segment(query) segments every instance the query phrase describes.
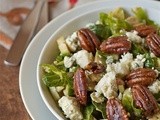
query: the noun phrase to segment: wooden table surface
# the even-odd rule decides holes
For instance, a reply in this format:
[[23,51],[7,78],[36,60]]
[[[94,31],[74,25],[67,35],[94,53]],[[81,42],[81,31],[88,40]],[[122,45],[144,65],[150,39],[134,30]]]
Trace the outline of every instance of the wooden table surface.
[[0,120],[31,120],[30,116],[29,115],[26,110],[21,98],[19,87],[19,65],[18,67],[14,67],[6,66],[3,62],[7,55],[8,52],[9,51],[4,48],[0,46]]

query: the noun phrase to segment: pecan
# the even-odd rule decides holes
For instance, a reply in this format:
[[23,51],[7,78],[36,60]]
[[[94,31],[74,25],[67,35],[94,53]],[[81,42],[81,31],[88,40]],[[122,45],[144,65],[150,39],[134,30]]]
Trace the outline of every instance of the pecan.
[[146,38],[146,42],[148,46],[151,51],[152,52],[158,57],[160,57],[160,36],[156,34],[149,34]]
[[156,33],[156,29],[152,26],[146,25],[142,24],[144,25],[139,25],[135,27],[135,29],[138,33],[138,35],[142,37],[146,37],[148,35],[152,33]]
[[137,107],[143,110],[144,115],[146,116],[150,116],[159,111],[158,102],[157,104],[156,100],[152,94],[145,86],[141,85],[134,85],[131,89],[134,102],[136,106]]
[[155,71],[151,69],[147,68],[139,68],[135,70],[133,70],[129,75],[128,74],[126,78],[127,82],[128,87],[129,86],[133,86],[135,84],[140,84],[146,86],[151,85],[149,84],[153,83],[156,78],[156,76],[157,76]]
[[131,48],[131,43],[126,39],[129,39],[125,36],[120,36],[116,37],[108,38],[107,40],[103,41],[101,45],[100,46],[100,50],[106,53],[113,54],[122,54],[128,52]]
[[86,105],[87,101],[87,79],[85,73],[86,72],[82,69],[81,68],[77,69],[77,70],[74,75],[74,92],[75,94],[77,99],[81,104]]
[[114,98],[110,98],[109,100],[108,98],[106,109],[107,116],[108,120],[129,120],[128,117],[127,113],[118,99]]
[[103,65],[99,63],[94,62],[90,62],[85,68],[86,69],[93,72],[93,73],[97,74],[101,73],[105,71],[105,69],[104,65]]
[[86,28],[81,28],[83,29],[80,29],[77,33],[80,43],[81,47],[89,52],[95,53],[96,52],[96,48],[99,49],[100,43],[100,41],[94,33],[90,30]]

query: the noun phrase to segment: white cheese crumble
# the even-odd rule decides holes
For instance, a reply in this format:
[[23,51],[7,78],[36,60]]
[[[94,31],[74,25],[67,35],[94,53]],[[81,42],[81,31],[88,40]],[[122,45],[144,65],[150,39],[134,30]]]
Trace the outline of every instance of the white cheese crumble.
[[58,102],[60,107],[61,107],[63,111],[66,116],[66,118],[70,118],[72,120],[82,120],[83,118],[83,116],[80,110],[79,104],[76,100],[76,98],[72,97],[62,96],[64,97],[60,98]]
[[64,59],[64,65],[67,69],[68,68],[72,67],[73,63],[74,63],[75,59],[76,58],[72,57],[65,56]]
[[89,52],[85,50],[81,50],[79,51],[72,56],[75,58],[76,62],[81,68],[85,68],[86,64],[87,66],[92,60],[93,62],[93,57],[92,53],[89,53]]
[[90,23],[86,24],[86,28],[91,28],[89,27],[94,26],[98,24],[102,24],[101,23],[98,19],[95,23]]
[[95,25],[95,23],[90,23],[86,24],[86,27],[89,28],[90,28],[90,27]]
[[109,72],[107,73],[103,76],[95,87],[95,89],[99,94],[103,93],[103,94],[106,98],[115,97],[117,96],[117,92],[118,90],[116,82],[116,76],[115,72]]
[[70,51],[75,52],[77,50],[78,46],[78,41],[77,32],[74,32],[72,35],[67,37],[66,39],[66,43],[68,47],[70,50]]
[[106,60],[106,64],[110,64],[114,62],[114,60],[118,60],[119,58],[119,56],[115,54],[111,55],[108,55]]
[[109,55],[108,57],[107,55],[106,64],[109,64],[113,63],[114,59],[113,60],[113,56]]
[[151,92],[155,94],[155,93],[159,93],[160,91],[160,81],[159,80],[155,80],[157,81],[153,82],[153,84],[149,86],[148,87]]
[[71,68],[74,62],[76,61],[76,62],[81,68],[85,68],[85,66],[89,64],[89,63],[93,61],[93,57],[92,53],[87,52],[89,51],[83,50],[81,50],[79,51],[71,56],[72,57],[65,56],[64,59],[64,66],[67,68]]
[[138,37],[138,32],[134,30],[133,32],[126,32],[126,34],[130,42],[131,41],[137,43],[144,43],[144,39],[139,36]]
[[106,71],[108,72],[112,72],[113,71],[117,74],[123,75],[127,75],[130,71],[130,65],[133,60],[133,55],[131,53],[127,53],[121,56],[122,57],[119,62],[114,63],[110,64],[107,65],[107,67]]
[[144,64],[144,63],[146,59],[144,56],[145,55],[140,55],[142,54],[138,55],[137,55],[133,62],[131,64],[131,69],[135,69],[134,70],[138,68],[143,68]]

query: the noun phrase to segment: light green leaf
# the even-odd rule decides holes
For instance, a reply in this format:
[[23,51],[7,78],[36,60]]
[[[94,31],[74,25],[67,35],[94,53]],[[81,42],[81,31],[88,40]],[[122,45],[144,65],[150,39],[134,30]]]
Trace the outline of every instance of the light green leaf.
[[116,34],[120,35],[121,34],[121,30],[131,30],[132,28],[132,27],[129,23],[122,19],[117,19],[119,18],[114,17],[111,15],[104,13],[100,13],[100,20],[103,25],[105,25],[109,26],[110,30],[111,30],[113,35],[117,35]]
[[92,101],[92,103],[95,107],[97,111],[101,112],[101,113],[103,117],[103,119],[106,119],[107,118],[106,111],[106,103],[105,102],[99,103],[95,103],[97,102]]
[[146,11],[142,8],[141,7],[137,7],[134,9],[132,9],[132,11],[134,14],[139,20],[141,22],[145,23],[149,25],[154,25],[154,21],[150,20],[148,16]]
[[[142,110],[135,107],[134,104],[131,92],[130,88],[129,88],[125,90],[123,94],[122,101],[122,103],[126,110],[132,114],[130,115],[134,114],[137,118],[138,116],[138,118],[142,116]],[[136,117],[135,119],[137,119]]]
[[125,18],[125,10],[124,12],[123,8],[118,8],[114,10],[109,13],[110,15],[118,19],[124,20]]
[[59,86],[64,86],[68,84],[71,78],[69,77],[65,71],[61,70],[54,65],[52,64],[43,64],[42,67],[43,68],[45,73],[44,74],[42,78],[42,79],[47,86],[49,87],[56,86],[54,87]]
[[88,105],[84,108],[83,116],[84,118],[82,119],[87,120],[94,120],[92,114],[95,108],[92,104]]

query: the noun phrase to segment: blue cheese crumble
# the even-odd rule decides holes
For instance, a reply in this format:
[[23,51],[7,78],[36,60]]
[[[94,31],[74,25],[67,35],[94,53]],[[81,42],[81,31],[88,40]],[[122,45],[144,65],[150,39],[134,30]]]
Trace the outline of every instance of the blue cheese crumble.
[[76,100],[76,98],[72,97],[62,96],[64,97],[60,98],[58,102],[60,107],[61,107],[63,111],[66,116],[66,118],[70,118],[72,120],[82,120],[83,118],[83,116],[80,110],[79,104]]

